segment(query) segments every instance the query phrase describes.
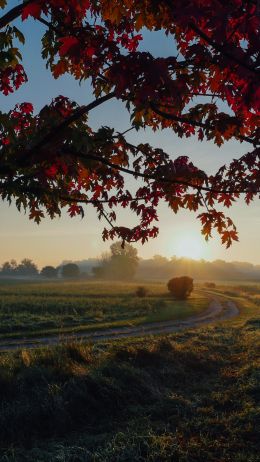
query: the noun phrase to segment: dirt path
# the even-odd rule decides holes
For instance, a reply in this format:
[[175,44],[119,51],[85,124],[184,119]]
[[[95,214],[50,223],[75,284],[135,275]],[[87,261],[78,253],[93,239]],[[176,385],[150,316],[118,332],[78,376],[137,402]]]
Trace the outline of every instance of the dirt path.
[[220,299],[213,299],[210,303],[206,311],[197,316],[193,316],[184,320],[176,321],[168,321],[149,323],[140,326],[113,328],[97,331],[72,333],[68,334],[42,337],[34,337],[29,339],[23,338],[18,339],[0,340],[0,351],[5,351],[23,348],[28,349],[54,345],[68,341],[75,340],[88,340],[91,342],[96,342],[122,338],[129,337],[134,337],[176,332],[183,329],[197,327],[217,321],[223,321],[238,315],[239,311],[235,303],[231,301],[220,302]]

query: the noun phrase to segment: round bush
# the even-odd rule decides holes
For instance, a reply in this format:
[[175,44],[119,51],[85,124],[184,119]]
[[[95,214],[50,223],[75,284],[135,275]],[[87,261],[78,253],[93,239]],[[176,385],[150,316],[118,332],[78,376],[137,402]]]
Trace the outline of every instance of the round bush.
[[148,290],[144,287],[143,286],[139,286],[136,290],[135,294],[137,294],[135,295],[139,297],[143,297],[147,296],[148,292]]
[[183,276],[181,277],[176,277],[169,280],[167,286],[170,293],[177,299],[183,300],[189,297],[193,289],[193,279],[187,276]]

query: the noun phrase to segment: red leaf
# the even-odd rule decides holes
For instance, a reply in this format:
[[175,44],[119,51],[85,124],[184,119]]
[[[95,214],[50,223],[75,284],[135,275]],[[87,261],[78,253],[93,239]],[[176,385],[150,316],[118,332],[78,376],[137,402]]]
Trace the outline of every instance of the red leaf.
[[31,114],[33,111],[33,105],[30,103],[24,102],[26,103],[22,103],[21,105],[21,109],[24,114]]
[[61,56],[63,56],[67,54],[71,49],[75,47],[79,44],[79,40],[75,37],[69,36],[65,36],[67,37],[60,38],[59,41],[63,43],[62,44],[59,50],[60,57]]
[[31,16],[38,19],[41,13],[42,9],[41,5],[40,5],[36,3],[33,3],[28,5],[23,9],[21,16],[21,17],[23,21],[29,17],[27,16]]
[[201,141],[203,141],[204,137],[204,134],[202,129],[200,128],[198,132],[198,139]]
[[57,164],[56,166],[55,164],[51,166],[47,169],[45,171],[46,176],[50,178],[54,178],[56,175],[58,171],[58,169]]
[[93,56],[93,54],[94,56],[96,52],[95,48],[91,47],[88,47],[85,52],[85,53],[87,57],[92,58]]
[[34,220],[37,224],[39,224],[41,220],[41,218],[44,218],[44,214],[41,210],[35,209],[34,208],[30,211],[29,218],[30,219]]
[[69,207],[68,211],[71,218],[72,217],[76,216],[80,214],[82,214],[82,207],[77,205],[78,204],[73,204]]

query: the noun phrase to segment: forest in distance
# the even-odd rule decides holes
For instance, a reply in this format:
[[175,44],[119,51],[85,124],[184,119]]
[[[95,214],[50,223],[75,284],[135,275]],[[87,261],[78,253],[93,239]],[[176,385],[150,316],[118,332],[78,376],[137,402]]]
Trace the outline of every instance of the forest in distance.
[[[222,260],[209,261],[203,260],[195,260],[184,257],[182,258],[173,257],[169,259],[160,255],[156,255],[149,259],[139,258],[133,274],[128,276],[122,273],[121,278],[127,280],[135,279],[138,280],[166,280],[172,277],[179,276],[184,274],[197,280],[240,281],[260,281],[260,265],[253,265],[252,263],[235,261],[229,262]],[[0,278],[38,278],[45,275],[42,272],[44,268],[49,268],[51,272],[50,278],[56,277],[61,279],[62,275],[62,268],[72,264],[78,267],[77,274],[73,277],[88,278],[95,278],[95,269],[102,267],[103,258],[90,258],[72,262],[65,260],[55,267],[47,266],[43,268],[39,268],[32,260],[24,259],[21,263],[11,260],[0,265]],[[119,275],[114,275],[111,272],[110,279],[120,279]],[[109,279],[105,276],[100,278]]]

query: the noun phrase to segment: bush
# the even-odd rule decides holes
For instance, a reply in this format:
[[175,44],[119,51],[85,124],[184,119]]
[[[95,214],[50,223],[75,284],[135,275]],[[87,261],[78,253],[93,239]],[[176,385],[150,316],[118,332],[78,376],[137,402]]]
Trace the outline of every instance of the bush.
[[143,287],[144,286],[139,286],[136,290],[135,295],[141,298],[142,297],[143,297],[147,296],[148,292],[147,288]]
[[207,288],[216,288],[216,284],[213,282],[205,282],[204,286]]
[[193,289],[193,279],[187,276],[184,276],[180,277],[176,277],[169,280],[167,285],[168,289],[173,296],[178,299],[183,300],[189,297]]

